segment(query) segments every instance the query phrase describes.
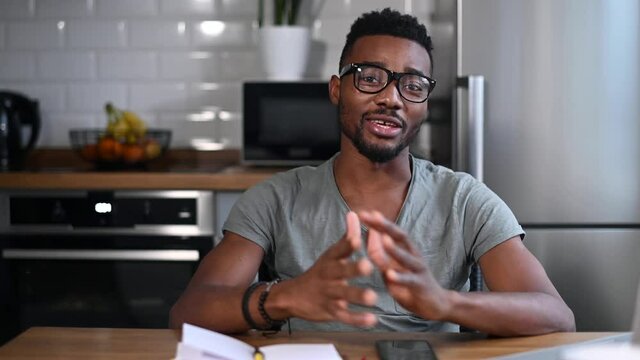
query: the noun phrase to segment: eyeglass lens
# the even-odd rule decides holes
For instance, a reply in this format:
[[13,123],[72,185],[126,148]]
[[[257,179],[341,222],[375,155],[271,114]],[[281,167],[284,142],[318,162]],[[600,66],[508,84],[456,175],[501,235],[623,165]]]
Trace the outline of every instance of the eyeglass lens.
[[[355,86],[361,91],[371,93],[375,93],[380,91],[390,82],[389,75],[384,69],[372,66],[359,66],[360,70],[355,72]],[[428,97],[431,84],[426,78],[418,75],[408,74],[402,74],[398,81],[398,88],[401,95],[409,101],[422,102]]]

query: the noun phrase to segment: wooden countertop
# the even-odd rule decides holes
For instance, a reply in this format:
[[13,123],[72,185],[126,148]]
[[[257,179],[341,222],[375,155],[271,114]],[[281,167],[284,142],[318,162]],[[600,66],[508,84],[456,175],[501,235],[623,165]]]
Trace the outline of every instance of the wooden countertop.
[[29,155],[23,170],[0,173],[0,189],[171,189],[216,190],[242,191],[288,168],[250,167],[239,165],[240,154],[239,150],[228,150],[209,152],[181,149],[171,150],[160,159],[150,163],[145,167],[123,170],[101,170],[82,160],[69,149],[38,149]]
[[[425,339],[430,342],[440,360],[455,359],[481,359],[601,338],[615,335],[620,333],[558,333],[538,336],[511,338],[488,338],[481,334],[435,333],[369,333],[365,332],[351,333],[327,333],[295,332],[291,335],[283,333],[267,337],[260,334],[245,335],[236,337],[250,344],[259,346],[277,343],[334,343],[344,360],[378,359],[374,344],[377,339]],[[173,359],[180,336],[178,331],[166,329],[101,329],[36,327],[28,330],[0,348],[0,358],[23,360],[32,359]]]

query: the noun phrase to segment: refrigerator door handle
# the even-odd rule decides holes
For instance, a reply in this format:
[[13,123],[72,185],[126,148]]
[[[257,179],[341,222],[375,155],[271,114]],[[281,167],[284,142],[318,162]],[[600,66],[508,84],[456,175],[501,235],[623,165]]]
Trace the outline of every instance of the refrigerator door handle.
[[483,181],[484,135],[484,76],[470,75],[472,76],[457,77],[455,93],[454,126],[453,135],[453,166],[455,170],[464,171],[470,174],[480,181]]

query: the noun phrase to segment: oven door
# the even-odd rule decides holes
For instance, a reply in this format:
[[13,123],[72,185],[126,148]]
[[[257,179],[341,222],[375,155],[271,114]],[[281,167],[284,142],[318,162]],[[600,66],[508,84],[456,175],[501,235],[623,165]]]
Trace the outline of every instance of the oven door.
[[184,290],[195,271],[201,258],[212,248],[212,237],[162,237],[156,236],[124,237],[102,236],[62,237],[13,235],[2,245],[0,263],[4,297],[0,321],[5,325],[5,340],[32,326],[123,327],[148,328],[167,328],[170,308]]

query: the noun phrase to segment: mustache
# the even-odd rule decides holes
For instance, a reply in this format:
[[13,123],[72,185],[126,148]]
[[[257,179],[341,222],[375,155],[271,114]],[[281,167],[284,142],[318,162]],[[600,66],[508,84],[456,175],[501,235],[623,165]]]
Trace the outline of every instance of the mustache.
[[406,120],[402,117],[394,110],[390,110],[383,108],[381,108],[376,110],[367,112],[362,115],[362,122],[369,115],[375,114],[376,115],[383,115],[395,118],[397,120],[401,123],[403,128],[406,127]]

